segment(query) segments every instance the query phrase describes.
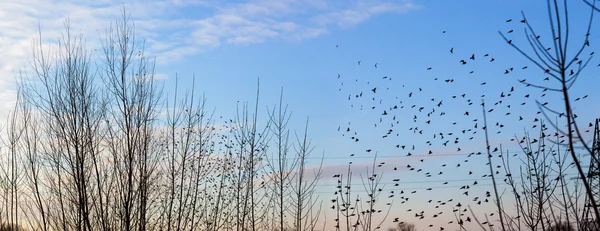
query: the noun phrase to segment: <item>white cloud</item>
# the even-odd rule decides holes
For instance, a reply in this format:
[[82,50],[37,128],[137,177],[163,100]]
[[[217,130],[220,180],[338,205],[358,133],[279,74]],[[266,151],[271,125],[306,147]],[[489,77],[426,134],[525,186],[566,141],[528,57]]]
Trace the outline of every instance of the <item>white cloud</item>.
[[154,75],[154,79],[159,80],[164,80],[169,78],[169,75],[164,73],[155,73]]
[[419,7],[411,2],[397,3],[373,1],[361,2],[360,3],[348,8],[321,14],[314,17],[311,19],[317,24],[326,27],[333,24],[343,28],[351,27],[363,22],[376,15],[386,13],[407,13],[408,11],[418,9]]
[[[22,0],[4,0],[0,13],[1,49],[28,41],[37,35],[38,22],[41,26],[44,38],[57,38],[64,27],[64,19],[69,16],[73,31],[84,34],[93,41],[114,20],[119,20],[122,6],[128,9],[136,25],[137,32],[148,40],[148,52],[154,55],[163,55],[165,60],[174,60],[213,47],[225,44],[244,44],[261,43],[273,38],[298,39],[312,38],[327,33],[332,26],[348,28],[379,14],[392,12],[403,13],[418,7],[412,3],[407,1],[402,3],[373,0],[352,0],[341,3],[316,0],[251,0],[241,3],[223,3],[218,1],[198,0],[167,0],[153,1],[131,0],[127,1],[111,0],[94,1]],[[29,54],[26,45],[13,48],[17,54],[2,57],[2,65],[18,66],[22,65],[21,60]]]
[[338,5],[332,2],[311,0],[256,0],[244,3],[220,5],[215,7],[216,11],[213,15],[195,20],[189,28],[191,30],[189,46],[218,46],[224,44],[244,44],[261,43],[273,38],[280,38],[297,40],[311,38],[327,33],[333,27],[350,28],[376,15],[386,13],[405,13],[419,7],[408,1],[400,2],[368,1],[348,1]]
[[[38,35],[38,27],[40,25],[44,41],[55,41],[64,30],[65,19],[69,18],[73,33],[84,35],[89,46],[99,48],[98,38],[112,21],[121,19],[121,10],[124,6],[135,22],[137,34],[146,39],[146,48],[149,55],[157,57],[158,66],[174,62],[207,49],[226,44],[250,44],[266,42],[271,39],[284,39],[299,40],[313,38],[327,33],[334,27],[346,28],[351,27],[379,14],[390,13],[404,13],[419,7],[408,1],[403,2],[372,0],[325,1],[317,0],[251,0],[241,3],[225,3],[213,0],[160,0],[154,1],[132,0],[67,1],[51,0],[2,0],[0,11],[0,75],[0,95],[14,94],[14,89],[10,85],[19,69],[28,66],[28,60],[32,51],[31,43]],[[16,97],[1,97],[0,105],[10,105]],[[8,108],[0,108],[4,112]]]

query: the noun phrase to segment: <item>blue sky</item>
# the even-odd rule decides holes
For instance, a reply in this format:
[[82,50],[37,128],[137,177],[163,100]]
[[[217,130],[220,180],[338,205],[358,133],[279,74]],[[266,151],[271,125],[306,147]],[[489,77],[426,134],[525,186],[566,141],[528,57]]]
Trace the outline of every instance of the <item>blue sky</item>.
[[[147,51],[157,58],[156,74],[170,96],[177,76],[180,86],[189,86],[195,74],[197,89],[205,93],[209,106],[217,108],[216,115],[232,119],[237,101],[253,101],[260,77],[260,109],[262,114],[278,102],[280,89],[284,87],[284,100],[293,112],[292,128],[301,131],[306,118],[310,116],[309,135],[315,146],[315,158],[324,152],[327,171],[319,191],[327,201],[334,189],[329,173],[344,171],[348,160],[357,165],[369,163],[374,152],[387,161],[384,170],[387,184],[395,177],[407,182],[402,188],[420,190],[410,204],[395,206],[392,217],[415,214],[410,212],[402,214],[409,207],[427,209],[427,197],[437,201],[460,197],[461,192],[452,187],[470,183],[474,180],[491,183],[480,177],[488,171],[483,154],[464,163],[467,153],[484,151],[481,110],[479,106],[483,94],[489,109],[495,109],[489,116],[491,146],[496,147],[501,143],[513,153],[518,151],[509,141],[515,134],[522,136],[524,127],[532,132],[533,119],[542,115],[536,115],[535,98],[558,109],[562,108],[558,94],[525,87],[516,80],[523,79],[541,84],[557,84],[543,81],[543,72],[537,69],[503,41],[498,32],[515,31],[506,35],[519,45],[527,46],[523,31],[521,9],[525,12],[529,21],[544,35],[548,34],[546,7],[543,1],[508,0],[504,1],[473,0],[467,1],[395,1],[361,0],[337,1],[298,0],[202,1],[167,0],[159,1],[120,1],[106,0],[91,4],[86,1],[68,1],[0,0],[4,6],[0,10],[0,75],[0,92],[3,108],[9,108],[14,99],[14,76],[20,68],[26,68],[31,39],[36,37],[38,19],[45,38],[53,39],[61,32],[63,19],[69,17],[77,30],[87,36],[90,47],[98,47],[96,36],[114,20],[119,19],[119,9],[123,2],[135,22],[139,35],[146,38]],[[598,60],[593,60],[571,92],[573,97],[590,96],[574,105],[581,123],[587,125],[600,111],[594,103],[600,96],[591,89],[600,83],[596,77]],[[574,40],[583,38],[583,25],[589,9],[578,1],[570,1]],[[473,119],[479,119],[477,134],[460,136],[460,144],[452,144],[458,133],[474,126]],[[406,157],[407,150],[395,149],[395,145],[406,145],[408,149],[414,144],[416,149],[410,154],[427,156],[429,149],[435,154],[420,162],[421,157]],[[448,219],[417,221],[422,228],[431,223],[437,226],[447,223]],[[442,146],[443,140],[433,140],[432,136],[441,132],[452,138],[447,146]],[[394,114],[398,122],[389,138],[383,138]],[[424,170],[418,173],[406,170],[407,163]],[[596,39],[592,31],[591,46],[584,56],[593,51]],[[514,85],[515,90],[512,97],[500,98],[501,93],[507,94]],[[425,135],[414,134],[410,129],[417,125]],[[427,125],[425,113],[437,109]],[[355,143],[350,138],[355,130],[360,141]],[[451,208],[445,206],[444,211],[452,219]],[[394,105],[405,108],[392,111],[388,108]],[[421,106],[425,107],[423,114],[416,111]],[[501,129],[493,125],[497,122],[505,126]],[[447,187],[425,191],[428,187]],[[459,60],[467,60],[467,65],[460,65]],[[424,172],[430,172],[435,176],[425,177]],[[413,122],[413,115],[419,115],[417,122]],[[361,98],[354,97],[361,92],[365,95]],[[471,197],[464,197],[460,200],[467,202]],[[379,90],[375,94],[370,90],[375,87]],[[343,133],[350,126],[352,133]],[[382,117],[383,109],[390,113]],[[436,107],[441,99],[444,106]],[[504,74],[512,66],[514,71]],[[445,111],[446,116],[436,116]],[[468,106],[467,99],[474,103]],[[397,166],[399,171],[390,170]],[[475,60],[468,59],[474,54]]]

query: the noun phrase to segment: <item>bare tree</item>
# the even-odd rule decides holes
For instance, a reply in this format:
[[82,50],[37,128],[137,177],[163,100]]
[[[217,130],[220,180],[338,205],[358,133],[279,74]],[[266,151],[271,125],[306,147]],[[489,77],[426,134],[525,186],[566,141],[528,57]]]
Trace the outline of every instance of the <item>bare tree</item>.
[[[291,115],[287,110],[287,106],[283,106],[283,90],[282,88],[279,105],[269,111],[270,123],[270,132],[273,137],[276,149],[275,154],[268,158],[267,157],[268,179],[269,188],[272,193],[272,217],[271,222],[276,224],[270,229],[279,230],[313,230],[316,225],[321,208],[316,208],[317,198],[314,194],[315,188],[321,176],[322,171],[320,167],[310,175],[307,171],[306,167],[307,159],[310,155],[313,149],[311,144],[307,137],[308,125],[308,120],[305,128],[304,133],[301,137],[296,136],[297,141],[293,146],[289,141],[290,132],[288,126]],[[292,145],[295,150],[295,154],[290,152]],[[291,220],[285,220],[290,215]],[[291,225],[288,221],[292,221]]]
[[[267,147],[269,123],[266,124],[262,130],[259,130],[258,123],[258,104],[259,90],[257,90],[256,101],[252,116],[247,104],[244,104],[237,114],[232,132],[237,150],[233,152],[237,155],[235,162],[236,166],[236,176],[234,176],[234,184],[236,212],[235,220],[236,230],[256,230],[264,214],[259,213],[260,207],[260,203],[268,195],[264,189],[264,182],[257,187],[258,176],[262,166]],[[261,189],[263,193],[257,194]]]
[[[43,182],[44,180],[41,175],[43,168],[42,162],[43,160],[40,151],[40,132],[38,128],[40,128],[38,119],[31,110],[31,106],[28,102],[20,96],[17,102],[20,120],[22,124],[24,133],[20,140],[22,149],[22,158],[24,169],[25,187],[29,189],[28,198],[34,203],[25,203],[24,212],[31,215],[26,219],[30,221],[30,226],[34,229],[46,231],[48,228],[48,214],[47,216],[48,203],[45,199],[46,197],[41,193],[44,187]],[[23,91],[19,91],[19,95],[23,95]]]
[[[106,31],[106,35],[103,41],[104,63],[102,65],[103,76],[112,104],[108,107],[109,113],[107,120],[107,146],[112,166],[112,172],[115,183],[107,190],[116,190],[116,196],[111,197],[109,193],[99,201],[113,201],[111,214],[118,215],[110,220],[119,221],[113,229],[130,230],[138,229],[145,230],[148,222],[148,210],[153,184],[152,178],[157,162],[157,154],[153,144],[154,122],[158,112],[157,108],[160,97],[160,93],[154,85],[154,65],[146,56],[144,52],[144,44],[136,40],[134,27],[124,9],[122,9],[122,21],[116,22]],[[102,181],[96,184],[103,185]]]
[[[308,120],[302,137],[296,136],[297,144],[289,144],[288,115],[281,101],[276,110],[271,111],[264,125],[258,114],[258,93],[253,110],[246,104],[238,106],[237,116],[218,129],[214,126],[213,112],[206,111],[205,96],[199,97],[194,87],[187,89],[183,97],[178,93],[161,105],[162,93],[154,79],[154,62],[145,53],[143,40],[136,39],[134,25],[126,11],[122,9],[121,20],[113,23],[101,37],[101,55],[95,58],[89,53],[82,35],[73,36],[68,20],[65,32],[52,49],[46,49],[41,36],[35,47],[32,63],[33,76],[21,73],[19,98],[5,128],[6,135],[2,143],[3,161],[0,165],[0,179],[5,183],[0,186],[0,220],[14,228],[26,224],[33,230],[218,230],[314,230],[320,215],[319,199],[314,190],[322,172],[320,167],[310,174],[307,160],[313,148],[308,139]],[[276,157],[267,159],[272,135],[276,138]],[[277,229],[270,224],[278,222]]]
[[[57,51],[51,54],[45,53],[41,43],[36,48],[33,59],[33,68],[37,83],[24,82],[24,95],[35,110],[41,112],[41,126],[34,129],[41,129],[40,139],[43,147],[40,151],[51,167],[46,171],[51,198],[55,203],[45,211],[39,201],[37,207],[44,216],[48,215],[53,221],[48,223],[54,229],[66,229],[89,230],[94,229],[94,208],[96,196],[94,192],[93,175],[89,170],[99,155],[102,133],[100,127],[105,114],[106,104],[99,89],[94,83],[94,75],[91,69],[92,65],[91,58],[86,49],[82,37],[71,35],[69,20],[65,24],[66,31],[57,43]],[[39,172],[36,154],[37,149],[29,149],[30,172],[33,182],[39,180]],[[38,139],[32,134],[27,144],[31,145]],[[34,183],[39,198],[41,192],[39,183]]]
[[291,116],[287,110],[287,106],[283,107],[283,90],[282,88],[278,106],[274,107],[269,113],[269,119],[271,124],[270,131],[275,140],[276,151],[270,157],[266,158],[267,163],[269,184],[272,195],[272,210],[273,208],[272,222],[276,222],[276,226],[271,229],[284,230],[289,226],[286,221],[287,210],[289,203],[287,195],[290,195],[290,185],[293,175],[292,171],[298,164],[298,159],[291,156],[289,151],[291,147],[289,141],[289,132],[288,123]]
[[164,147],[162,151],[167,160],[167,165],[162,167],[165,194],[164,195],[163,212],[161,221],[165,223],[161,226],[168,230],[179,230],[199,226],[198,222],[205,220],[206,212],[201,208],[203,201],[207,199],[201,187],[207,183],[207,176],[215,167],[211,161],[212,155],[212,138],[214,134],[212,116],[205,109],[205,98],[196,99],[193,86],[179,102],[176,93],[173,99],[172,108],[167,103],[167,125],[160,143]]
[[[564,158],[567,152],[560,153],[560,147],[557,142],[549,146],[547,143],[550,136],[546,134],[546,128],[543,122],[540,121],[540,130],[538,136],[531,137],[528,133],[522,138],[515,137],[515,141],[519,144],[521,150],[525,157],[521,159],[518,173],[513,172],[511,168],[510,156],[502,156],[504,162],[506,177],[505,182],[509,185],[514,197],[515,202],[516,214],[512,217],[504,210],[504,216],[508,222],[507,226],[514,230],[522,229],[522,226],[532,230],[540,228],[546,230],[555,220],[566,219],[567,221],[576,219],[580,212],[573,210],[577,206],[575,201],[577,195],[571,195],[567,192],[573,185],[568,182],[566,173],[567,165]],[[515,179],[516,176],[519,180],[519,184]],[[558,142],[558,133],[556,133],[556,138]]]
[[[383,177],[381,173],[377,173],[376,169],[382,166],[383,163],[377,164],[377,156],[376,154],[370,167],[366,167],[365,176],[361,175],[361,181],[364,194],[359,193],[361,190],[352,190],[352,162],[350,162],[346,175],[342,174],[337,174],[333,177],[338,179],[335,193],[336,199],[331,200],[333,204],[332,209],[337,210],[335,230],[363,230],[368,231],[380,229],[389,214],[393,202],[376,205],[377,203],[382,201],[381,196],[385,186],[380,183]],[[387,206],[387,209],[383,208],[379,206]]]
[[[582,193],[579,178],[569,177],[568,169],[575,164],[566,160],[570,152],[561,148],[560,142],[564,137],[560,135],[558,130],[554,133],[550,133],[544,123],[540,120],[539,132],[538,136],[531,136],[528,132],[521,138],[515,136],[514,141],[520,146],[523,156],[518,164],[511,160],[509,152],[503,153],[500,145],[500,150],[506,176],[504,181],[508,186],[514,200],[513,210],[506,210],[501,205],[499,212],[506,222],[503,228],[507,230],[551,230],[555,221],[563,221],[573,227],[578,227],[579,230],[586,230],[581,220],[582,214]],[[492,225],[486,213],[482,221],[471,211],[474,220],[483,230],[487,230],[483,225],[487,225],[491,231]],[[499,170],[490,174],[500,175]],[[512,169],[516,163],[518,170]]]
[[296,135],[297,141],[297,145],[295,146],[297,155],[296,156],[297,166],[293,171],[291,186],[291,209],[292,217],[294,220],[294,231],[315,230],[321,211],[321,203],[317,209],[317,202],[319,202],[319,198],[315,194],[315,189],[322,176],[322,172],[323,154],[318,169],[313,170],[313,175],[307,174],[307,159],[314,148],[311,144],[310,140],[307,139],[308,133],[308,119],[307,119],[303,136],[301,138]]
[[363,198],[363,202],[360,207],[361,208],[361,212],[359,216],[361,220],[362,230],[369,231],[379,229],[389,214],[391,207],[391,203],[388,203],[388,208],[383,217],[377,221],[375,215],[383,212],[383,209],[377,209],[376,203],[380,200],[381,196],[379,195],[383,192],[384,186],[380,183],[383,178],[383,173],[376,173],[376,166],[382,167],[377,164],[377,153],[374,158],[370,170],[368,167],[366,170],[366,177],[361,176],[362,185],[367,195],[366,202]]
[[[6,132],[6,138],[1,140],[6,148],[5,157],[0,164],[1,175],[0,179],[3,183],[1,187],[2,193],[2,198],[4,202],[4,211],[0,220],[18,226],[19,224],[19,202],[20,198],[19,195],[23,193],[20,188],[22,179],[21,174],[23,170],[19,167],[21,147],[20,142],[25,134],[25,124],[21,121],[22,109],[18,104],[16,104],[13,111],[10,112],[5,130]],[[16,101],[20,101],[18,97]]]
[[[598,204],[594,199],[592,189],[587,181],[587,177],[583,170],[581,161],[576,152],[576,145],[581,145],[586,152],[591,154],[593,151],[582,135],[577,122],[570,97],[570,87],[578,80],[580,75],[593,56],[583,57],[583,53],[589,45],[589,40],[595,8],[595,1],[588,3],[591,6],[589,16],[589,21],[586,26],[586,32],[582,40],[577,44],[573,44],[569,39],[571,35],[570,30],[568,5],[566,0],[561,3],[556,0],[547,2],[547,11],[549,18],[551,45],[548,46],[543,43],[540,35],[531,25],[523,12],[523,20],[526,26],[525,33],[528,43],[533,52],[527,52],[506,37],[503,33],[499,32],[506,42],[515,49],[522,55],[537,66],[547,76],[557,82],[557,86],[545,86],[539,85],[525,81],[520,81],[528,86],[558,92],[562,95],[564,110],[553,110],[543,103],[537,102],[547,120],[551,120],[548,117],[548,112],[553,113],[560,117],[565,116],[566,124],[566,131],[560,128],[560,133],[566,135],[568,140],[567,145],[575,166],[577,170],[591,203],[597,222],[600,222],[600,214],[598,211]],[[575,50],[569,49],[574,47]],[[556,124],[551,124],[556,127]]]
[[333,205],[332,209],[336,210],[336,218],[335,220],[336,224],[335,226],[336,230],[357,230],[359,224],[358,220],[352,220],[353,217],[357,216],[359,198],[354,199],[352,188],[352,177],[351,164],[349,164],[346,174],[338,174],[334,175],[334,178],[337,178],[337,182],[335,194],[337,198],[332,200]]

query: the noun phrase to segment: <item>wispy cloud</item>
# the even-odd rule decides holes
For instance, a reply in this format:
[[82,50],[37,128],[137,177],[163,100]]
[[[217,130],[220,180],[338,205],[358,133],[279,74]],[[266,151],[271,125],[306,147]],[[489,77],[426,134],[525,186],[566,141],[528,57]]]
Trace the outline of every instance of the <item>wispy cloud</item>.
[[348,28],[363,22],[376,15],[387,13],[405,13],[419,7],[410,1],[400,2],[368,1],[351,1],[340,4],[330,2],[307,0],[260,0],[239,4],[218,6],[215,15],[194,21],[192,36],[202,43],[211,42],[210,45],[218,45],[222,43],[245,44],[263,42],[271,38],[302,39],[315,37],[325,33],[335,27]]
[[[163,0],[153,1],[131,0],[68,1],[50,0],[3,0],[0,10],[0,50],[3,54],[0,58],[0,87],[2,94],[14,95],[9,85],[20,68],[28,67],[28,59],[32,52],[31,44],[33,39],[37,38],[39,27],[45,40],[56,40],[63,31],[65,19],[69,18],[72,32],[84,35],[89,46],[98,48],[98,39],[113,20],[119,20],[122,7],[126,8],[135,22],[137,34],[146,39],[146,48],[149,54],[156,57],[159,65],[182,59],[186,57],[224,44],[243,45],[267,42],[274,39],[293,40],[300,40],[312,38],[325,34],[336,28],[349,28],[380,14],[389,13],[405,13],[419,7],[410,1],[357,0],[341,1],[300,0],[249,0],[244,2],[232,3],[210,0]],[[14,101],[15,97],[3,97],[0,106]]]
[[181,58],[209,48],[225,44],[250,44],[264,42],[274,38],[293,39],[303,39],[315,37],[324,34],[337,27],[346,28],[354,26],[377,15],[387,13],[404,13],[419,8],[416,4],[406,1],[357,0],[343,1],[295,0],[251,0],[240,3],[223,3],[219,1],[197,0],[188,1],[176,0],[147,1],[135,0],[126,1],[108,0],[85,2],[52,0],[48,1],[36,0],[5,0],[0,11],[0,28],[3,38],[0,44],[1,48],[11,47],[15,44],[21,44],[16,50],[23,55],[27,53],[26,45],[36,34],[39,22],[46,38],[56,38],[62,30],[64,18],[70,18],[75,31],[92,38],[96,36],[114,20],[118,20],[121,7],[125,7],[135,21],[138,33],[147,39],[148,51],[156,55],[166,56],[162,61],[171,60],[171,56]]
[[376,15],[387,13],[407,13],[408,11],[418,9],[419,6],[411,2],[396,3],[388,2],[360,2],[349,8],[343,9],[321,14],[313,17],[313,21],[318,25],[323,27],[327,27],[331,25],[335,25],[339,27],[346,28],[351,27],[363,22]]

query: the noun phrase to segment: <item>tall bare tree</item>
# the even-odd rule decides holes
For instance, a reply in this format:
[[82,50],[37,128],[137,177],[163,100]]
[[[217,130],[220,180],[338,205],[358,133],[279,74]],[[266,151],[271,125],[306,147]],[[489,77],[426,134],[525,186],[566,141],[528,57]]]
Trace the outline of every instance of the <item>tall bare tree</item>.
[[[47,224],[54,229],[66,229],[89,230],[94,229],[94,202],[96,198],[93,181],[95,176],[88,170],[99,157],[102,133],[100,128],[106,111],[106,103],[99,88],[94,83],[95,75],[92,69],[91,57],[86,48],[82,37],[71,34],[70,24],[68,20],[64,23],[66,29],[62,36],[57,42],[56,52],[51,53],[44,49],[41,43],[36,47],[32,62],[36,83],[24,82],[24,95],[26,99],[40,115],[41,126],[34,128],[41,130],[40,139],[42,146],[41,154],[51,167],[45,171],[49,187],[50,199],[56,202],[45,211],[40,211],[41,214],[47,214],[52,221]],[[37,166],[35,150],[29,150],[31,167]],[[34,182],[39,180],[39,169],[30,168]],[[38,197],[42,192],[39,188],[39,184],[35,182],[38,192]],[[42,210],[42,205],[38,202],[38,208]]]
[[[236,230],[256,230],[265,214],[261,214],[259,210],[261,203],[268,195],[264,187],[264,183],[256,185],[260,181],[259,176],[264,163],[265,154],[267,150],[268,136],[270,123],[269,122],[260,130],[258,121],[259,87],[258,86],[255,105],[253,110],[249,109],[248,104],[244,103],[241,109],[238,106],[238,112],[235,120],[233,124],[232,134],[236,150],[234,151],[235,157],[235,176],[233,176],[233,186],[235,194],[236,213],[235,218]],[[261,190],[263,193],[256,193]],[[266,212],[265,208],[262,212]]]
[[104,57],[101,67],[111,104],[108,108],[107,144],[114,180],[113,190],[117,192],[113,198],[109,195],[103,200],[108,201],[114,200],[111,213],[118,216],[111,218],[119,223],[112,229],[129,230],[145,230],[148,223],[148,211],[152,196],[152,190],[155,186],[152,178],[158,162],[157,153],[154,143],[154,129],[158,111],[157,107],[160,99],[160,93],[154,84],[154,64],[145,54],[143,41],[137,40],[134,26],[124,8],[122,14],[122,20],[114,23],[107,31],[102,45]]
[[213,143],[214,128],[212,118],[213,114],[205,110],[205,98],[197,97],[193,86],[180,101],[175,92],[172,107],[167,104],[167,125],[161,140],[163,147],[162,154],[166,159],[166,165],[161,167],[164,178],[165,188],[162,219],[166,223],[161,226],[168,230],[180,230],[199,226],[199,222],[206,220],[207,212],[201,207],[206,199],[206,187],[200,188],[206,184],[215,182],[207,182],[210,171],[216,169],[217,165],[212,162],[214,141]]
[[268,171],[269,188],[272,193],[272,206],[273,212],[272,221],[276,223],[276,227],[272,227],[273,229],[282,230],[286,229],[289,225],[286,221],[288,207],[290,202],[287,197],[290,193],[290,185],[293,174],[292,171],[298,164],[298,159],[290,155],[289,131],[288,124],[291,116],[287,110],[287,106],[283,106],[283,90],[282,88],[278,107],[277,105],[269,112],[270,128],[270,132],[273,136],[276,149],[271,156],[267,156],[266,160],[266,164]]
[[550,46],[543,42],[539,33],[534,29],[526,18],[524,13],[522,13],[525,24],[525,35],[531,51],[527,52],[506,37],[503,33],[499,32],[507,43],[541,70],[544,76],[548,76],[556,82],[555,86],[544,86],[526,81],[521,81],[528,86],[559,92],[563,98],[563,110],[552,109],[543,103],[537,102],[547,120],[551,121],[547,113],[552,113],[560,117],[564,116],[566,123],[566,129],[560,129],[560,133],[567,136],[567,146],[590,201],[597,221],[600,225],[600,214],[598,210],[598,203],[593,196],[592,189],[587,181],[587,176],[584,172],[581,161],[576,152],[576,146],[582,146],[585,151],[591,154],[593,151],[582,135],[578,125],[570,96],[570,88],[574,85],[593,56],[584,56],[583,53],[590,44],[589,40],[592,28],[594,12],[597,8],[594,0],[590,3],[586,1],[590,6],[588,23],[584,25],[586,29],[582,39],[573,44],[571,23],[569,23],[570,15],[568,1],[547,0],[547,13],[549,18],[550,32]]

